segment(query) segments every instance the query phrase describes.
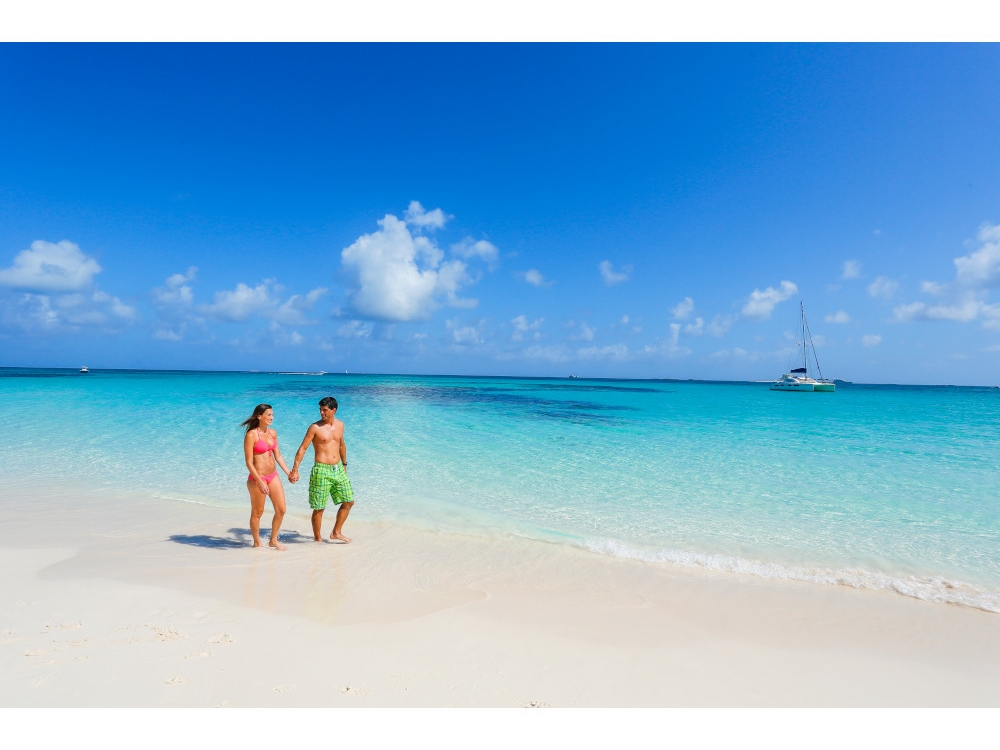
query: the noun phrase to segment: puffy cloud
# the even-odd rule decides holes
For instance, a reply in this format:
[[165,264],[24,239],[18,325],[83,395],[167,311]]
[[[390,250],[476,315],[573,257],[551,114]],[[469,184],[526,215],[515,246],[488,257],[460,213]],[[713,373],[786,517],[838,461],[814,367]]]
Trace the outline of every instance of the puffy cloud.
[[871,334],[862,336],[862,345],[869,348],[877,346],[881,343],[882,339],[881,335],[877,334]]
[[716,315],[707,325],[702,317],[696,317],[695,321],[684,326],[683,330],[686,335],[699,336],[706,334],[716,337],[721,337],[727,333],[737,318],[733,315]]
[[630,265],[623,266],[619,272],[614,271],[611,261],[605,260],[599,264],[599,269],[604,282],[607,286],[613,286],[628,280],[634,267]]
[[694,303],[692,297],[686,297],[670,310],[671,314],[676,320],[687,320],[694,311]]
[[793,282],[782,280],[778,289],[769,287],[763,291],[754,289],[742,309],[742,315],[747,319],[760,321],[769,319],[774,308],[779,303],[788,299],[799,291]]
[[958,322],[968,322],[976,319],[982,314],[991,310],[992,306],[987,305],[972,294],[968,293],[952,304],[943,304],[929,305],[922,302],[916,302],[900,305],[893,309],[894,319],[898,322],[904,322],[934,320],[946,320]]
[[124,325],[134,322],[140,317],[136,309],[108,293],[99,290],[89,293],[76,293],[56,295],[27,293],[0,301],[0,317],[5,325],[14,325],[26,331],[60,331],[93,328],[112,330],[120,329]]
[[531,338],[536,340],[542,337],[539,329],[544,321],[543,317],[529,323],[525,315],[519,315],[510,321],[514,329],[510,339],[513,341],[521,341],[529,334],[531,334]]
[[424,208],[419,201],[414,200],[410,202],[408,207],[404,214],[404,219],[406,223],[419,229],[438,229],[443,228],[448,219],[453,217],[446,215],[439,207],[428,212]]
[[[570,340],[581,341],[593,341],[596,335],[597,329],[589,326],[585,322],[581,321],[579,324],[579,332],[569,336]],[[570,325],[573,325],[571,320]]]
[[857,278],[860,276],[861,265],[859,261],[853,260],[848,260],[844,262],[841,278],[847,280]]
[[457,290],[468,281],[465,263],[459,260],[443,262],[443,252],[425,236],[412,236],[405,222],[388,213],[379,223],[380,230],[363,236],[341,252],[343,266],[355,277],[356,287],[349,293],[351,307],[359,316],[388,321],[408,321],[427,318],[438,305],[442,296],[452,306],[469,307],[477,305],[475,300],[462,300],[456,297]]
[[624,360],[629,358],[629,352],[628,347],[624,344],[617,344],[600,347],[589,347],[576,350],[579,357],[585,359],[603,359]]
[[461,345],[477,345],[482,343],[482,339],[480,329],[482,326],[482,322],[477,326],[462,326],[457,319],[446,321],[446,328],[451,333],[454,343]]
[[342,325],[337,329],[337,333],[340,337],[347,338],[370,338],[374,329],[374,325],[370,322],[365,322],[353,320]]
[[84,254],[76,244],[66,240],[54,243],[37,240],[31,244],[30,249],[22,250],[15,258],[12,267],[0,270],[0,285],[18,289],[40,292],[66,292],[83,290],[91,285],[94,276],[102,270],[96,260]]
[[272,317],[274,321],[284,325],[304,325],[310,322],[305,318],[305,313],[311,311],[318,300],[329,291],[323,286],[312,290],[305,295],[293,295],[276,309]]
[[175,274],[167,278],[163,286],[155,288],[152,293],[154,305],[165,308],[177,308],[190,306],[193,302],[193,293],[190,284],[197,275],[198,268],[191,265],[184,274]]
[[979,249],[968,255],[955,258],[953,262],[956,268],[956,284],[966,288],[993,289],[1000,285],[1000,225],[983,224],[977,234],[977,239],[983,244]]
[[868,287],[868,291],[869,295],[876,298],[891,299],[898,288],[897,282],[884,276],[878,276]]
[[518,275],[523,277],[526,282],[534,286],[539,287],[550,285],[552,282],[546,280],[542,274],[536,269],[529,269],[529,270]]
[[823,322],[835,324],[845,324],[851,322],[851,318],[847,312],[843,310],[839,310],[835,313],[826,315]]
[[499,251],[497,247],[491,243],[485,240],[474,241],[471,237],[466,237],[461,242],[451,245],[450,249],[453,254],[465,259],[479,258],[492,266],[495,265],[499,257]]
[[958,257],[953,260],[956,270],[954,281],[946,283],[925,280],[921,285],[921,292],[944,299],[934,305],[918,301],[899,305],[893,309],[894,319],[899,322],[942,320],[964,323],[982,319],[982,327],[991,330],[1000,330],[1000,305],[986,303],[989,292],[1000,285],[1000,225],[987,224],[982,225],[977,234],[977,239],[981,246],[967,255]]
[[252,288],[241,282],[232,291],[226,290],[215,292],[213,304],[200,305],[198,309],[204,314],[215,319],[237,322],[245,321],[255,312],[261,314],[270,313],[277,303],[270,291],[271,280],[266,280],[260,284]]

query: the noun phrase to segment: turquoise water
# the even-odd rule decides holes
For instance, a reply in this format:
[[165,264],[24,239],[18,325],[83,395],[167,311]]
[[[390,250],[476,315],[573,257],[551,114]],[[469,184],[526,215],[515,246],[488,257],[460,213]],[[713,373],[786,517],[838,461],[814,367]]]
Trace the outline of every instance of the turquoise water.
[[[358,517],[427,528],[495,536],[515,535],[586,548],[597,553],[776,577],[899,591],[906,595],[1000,611],[1000,389],[841,385],[835,394],[771,393],[765,384],[687,382],[174,372],[94,372],[0,369],[0,434],[11,482],[79,485],[238,508],[241,515],[247,506],[240,423],[260,401],[274,406],[281,447],[289,464],[322,396],[335,395],[345,424]],[[292,512],[307,513],[305,481],[286,488]]]

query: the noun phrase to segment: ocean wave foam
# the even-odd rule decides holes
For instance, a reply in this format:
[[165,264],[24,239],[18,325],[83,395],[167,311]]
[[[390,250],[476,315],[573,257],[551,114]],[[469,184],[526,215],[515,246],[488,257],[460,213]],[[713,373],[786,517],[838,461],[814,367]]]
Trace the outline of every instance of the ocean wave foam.
[[987,589],[939,576],[894,576],[880,572],[856,568],[839,569],[798,567],[726,555],[669,549],[652,551],[635,548],[613,540],[581,541],[580,546],[592,552],[651,563],[670,563],[681,566],[728,572],[770,579],[792,580],[830,585],[841,585],[864,590],[887,591],[926,601],[959,605],[1000,614],[1000,591]]

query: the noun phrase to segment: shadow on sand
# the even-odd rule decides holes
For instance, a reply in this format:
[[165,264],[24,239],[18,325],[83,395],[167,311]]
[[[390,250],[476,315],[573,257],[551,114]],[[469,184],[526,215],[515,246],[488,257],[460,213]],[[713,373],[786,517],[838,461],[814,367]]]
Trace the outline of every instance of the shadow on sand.
[[[230,537],[224,537],[205,535],[191,535],[179,534],[171,535],[168,540],[176,543],[205,548],[220,549],[240,549],[252,546],[252,536],[249,528],[232,528],[228,530]],[[303,535],[294,531],[281,531],[279,540],[284,544],[296,544],[313,541],[312,537]],[[262,540],[269,539],[270,529],[261,529],[260,535]]]

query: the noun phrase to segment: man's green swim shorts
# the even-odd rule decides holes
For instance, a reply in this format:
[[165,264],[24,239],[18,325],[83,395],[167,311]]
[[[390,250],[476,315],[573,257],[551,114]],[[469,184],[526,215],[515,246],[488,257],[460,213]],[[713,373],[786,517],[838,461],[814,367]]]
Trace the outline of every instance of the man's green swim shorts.
[[309,505],[314,510],[321,510],[326,508],[328,498],[332,500],[335,504],[350,503],[354,502],[353,488],[342,463],[332,464],[315,463],[310,473],[309,490]]

